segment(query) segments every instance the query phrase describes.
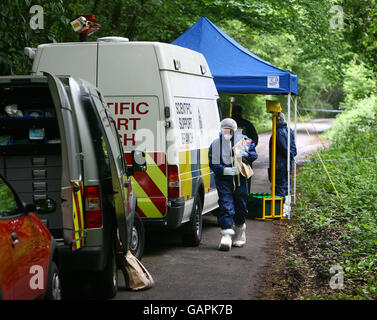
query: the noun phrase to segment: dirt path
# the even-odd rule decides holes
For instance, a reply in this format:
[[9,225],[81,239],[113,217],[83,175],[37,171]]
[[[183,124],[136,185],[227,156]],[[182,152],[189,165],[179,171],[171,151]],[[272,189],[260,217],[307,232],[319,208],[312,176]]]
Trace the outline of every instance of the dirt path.
[[[277,226],[272,223],[247,219],[247,244],[242,248],[234,248],[229,252],[224,252],[217,250],[220,237],[220,230],[217,225],[216,217],[210,215],[203,218],[203,237],[200,246],[195,248],[183,247],[177,232],[150,233],[145,253],[142,261],[154,278],[156,283],[153,289],[140,292],[127,291],[122,283],[119,291],[115,299],[128,300],[206,300],[214,299],[225,300],[247,300],[260,298],[260,289],[265,281],[264,275],[268,274],[270,265],[273,258],[273,245],[277,235]],[[270,133],[264,133],[260,135],[260,140],[257,150],[259,157],[254,166],[254,175],[252,185],[252,192],[268,192],[270,185],[267,178],[268,144]],[[318,141],[309,141],[300,126],[297,143],[299,158],[318,147]],[[331,121],[316,120],[312,122],[322,130],[327,128],[331,125]]]
[[[296,247],[296,244],[289,241],[290,229],[295,227],[291,221],[278,220],[271,222],[274,229],[274,236],[270,241],[270,245],[267,250],[270,259],[266,267],[267,272],[263,274],[263,279],[257,299],[276,299],[281,300],[294,299],[302,289],[304,282],[309,282],[314,275],[313,270],[305,263],[304,259],[301,259],[295,255],[299,251]],[[298,124],[296,143],[298,154],[295,161],[307,160],[315,151],[329,146],[329,141],[323,138],[319,137],[319,134],[327,130],[333,123],[334,119],[316,119],[304,124]],[[297,266],[286,259],[287,252],[297,257],[300,262],[300,267],[301,273],[297,271]],[[263,188],[263,172],[257,170],[256,172],[261,178],[255,182],[255,189],[259,188]],[[263,161],[269,161],[262,158],[257,166],[263,171]],[[261,135],[262,139],[269,139],[270,133]],[[262,156],[265,152],[264,147],[265,143],[262,142],[261,152]],[[302,277],[303,273],[307,277]]]

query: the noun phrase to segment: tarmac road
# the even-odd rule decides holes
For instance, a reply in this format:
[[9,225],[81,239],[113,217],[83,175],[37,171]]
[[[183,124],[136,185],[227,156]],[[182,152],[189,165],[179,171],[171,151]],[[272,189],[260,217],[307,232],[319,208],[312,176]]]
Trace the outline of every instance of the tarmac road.
[[[182,246],[178,232],[170,232],[149,234],[149,238],[142,262],[155,280],[155,288],[139,292],[133,292],[125,289],[123,275],[119,271],[120,287],[115,299],[120,300],[249,300],[258,298],[258,291],[261,284],[261,276],[266,271],[266,266],[270,258],[267,249],[270,241],[274,235],[274,229],[272,223],[247,219],[247,244],[242,248],[233,248],[228,253],[217,250],[220,239],[220,230],[217,226],[216,216],[208,215],[203,218],[203,234],[201,244],[194,248]],[[324,131],[331,126],[333,119],[317,119],[305,124],[313,138],[309,138],[302,124],[298,126],[296,143],[299,153],[297,159],[302,159],[322,145],[317,137],[313,134]],[[270,184],[267,179],[268,143],[271,133],[261,133],[257,150],[259,157],[253,164],[254,173],[252,184],[252,192],[269,192]]]

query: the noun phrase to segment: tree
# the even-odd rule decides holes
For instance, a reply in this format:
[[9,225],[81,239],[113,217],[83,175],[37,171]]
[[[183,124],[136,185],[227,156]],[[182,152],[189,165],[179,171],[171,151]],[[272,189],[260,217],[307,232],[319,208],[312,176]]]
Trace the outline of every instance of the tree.
[[23,1],[3,0],[0,4],[0,74],[13,74],[24,73],[30,70],[30,63],[23,55],[23,49],[27,46],[31,47],[44,42],[63,41],[62,32],[70,28],[69,21],[62,0],[57,1],[49,0],[44,0],[38,1],[38,5],[43,9],[43,24],[42,29],[31,29],[30,21],[36,13],[30,13],[30,9],[33,5],[32,1],[28,0]]
[[[79,14],[95,14],[97,23],[102,25],[101,30],[88,38],[90,42],[99,37],[111,35],[127,37],[132,41],[152,41],[171,42],[195,23],[201,16],[205,16],[249,50],[280,68],[288,70],[299,75],[299,92],[307,107],[337,108],[343,97],[342,87],[345,71],[357,53],[358,60],[364,63],[368,71],[366,77],[374,78],[368,73],[372,68],[376,72],[377,46],[377,10],[376,0],[260,0],[256,1],[246,0],[115,0],[110,2],[103,0],[89,0],[85,2],[77,0],[41,0],[37,2],[44,10],[44,28],[33,30],[28,23],[33,15],[28,12],[35,2],[30,0],[19,1],[11,0],[3,0],[0,4],[0,74],[18,74],[29,73],[31,65],[23,56],[23,47],[28,46],[34,47],[41,43],[52,42],[78,41],[78,37],[73,31],[69,23]],[[331,27],[331,22],[334,17],[333,5],[340,5],[344,14],[343,29],[335,29]],[[242,102],[258,106],[258,111],[249,117],[262,118],[264,113],[261,98],[248,98]]]
[[344,37],[350,46],[350,50],[355,53],[372,69],[377,73],[377,2],[374,0],[343,0],[342,5],[344,8],[345,15],[344,28]]

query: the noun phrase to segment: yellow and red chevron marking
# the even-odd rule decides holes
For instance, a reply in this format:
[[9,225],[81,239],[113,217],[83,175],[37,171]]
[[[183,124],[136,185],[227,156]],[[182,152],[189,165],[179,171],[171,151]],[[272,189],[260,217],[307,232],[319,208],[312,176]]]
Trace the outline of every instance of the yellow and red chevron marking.
[[[82,203],[83,197],[82,198],[83,193],[83,184],[81,180],[77,182],[72,182],[72,202],[73,214],[72,216],[73,220],[72,243],[72,250],[77,250],[81,248],[84,244],[84,228],[83,205]],[[75,185],[79,186],[79,191],[75,192],[73,191]]]
[[201,177],[204,185],[204,192],[206,193],[215,187],[214,182],[213,172],[211,172],[209,165],[209,160],[208,156],[209,148],[203,148],[201,149],[194,149],[182,151],[179,152],[180,173],[181,189],[181,195],[184,196],[185,200],[190,199],[194,196],[197,186],[198,178]]
[[[166,214],[167,188],[167,175],[166,154],[163,152],[150,152],[146,154],[147,171],[143,172],[135,172],[132,178],[132,187],[138,199],[137,202],[138,206],[137,211],[140,217],[147,218],[163,218]],[[131,154],[127,153],[126,156],[127,163],[132,163]]]

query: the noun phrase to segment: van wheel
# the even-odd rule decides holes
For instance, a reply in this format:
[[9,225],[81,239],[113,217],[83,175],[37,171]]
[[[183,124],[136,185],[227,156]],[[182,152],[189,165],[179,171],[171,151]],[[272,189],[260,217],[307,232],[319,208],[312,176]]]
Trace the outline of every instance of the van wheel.
[[60,275],[57,267],[54,261],[51,261],[50,270],[48,277],[47,289],[46,290],[45,300],[61,300],[62,298],[61,283]]
[[182,232],[182,241],[185,246],[197,246],[200,244],[202,236],[202,207],[200,197],[196,196],[194,202],[193,209],[190,221],[186,223],[183,227]]
[[97,288],[93,291],[99,294],[98,298],[102,298],[107,299],[113,298],[116,294],[118,289],[118,271],[116,263],[116,259],[114,246],[113,245],[108,255],[107,263],[104,270],[99,272],[94,272],[92,279],[97,283]]
[[144,251],[145,243],[145,232],[143,224],[140,218],[137,213],[135,213],[134,222],[132,229],[131,238],[129,244],[129,248],[132,254],[139,260],[141,260]]

